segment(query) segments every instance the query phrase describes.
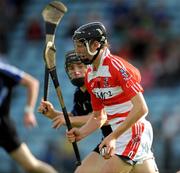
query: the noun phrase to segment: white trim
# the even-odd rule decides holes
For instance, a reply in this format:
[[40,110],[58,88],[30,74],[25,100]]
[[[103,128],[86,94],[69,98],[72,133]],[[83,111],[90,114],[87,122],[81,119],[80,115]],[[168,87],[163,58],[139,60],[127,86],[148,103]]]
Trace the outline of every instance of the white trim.
[[133,105],[131,101],[128,101],[121,104],[118,104],[109,106],[105,106],[105,111],[106,111],[108,115],[113,115],[119,113],[124,113],[130,111],[132,109]]
[[93,71],[89,73],[87,79],[89,83],[91,80],[96,78],[97,77],[111,77],[111,75],[109,71],[109,66],[100,66],[97,71]]

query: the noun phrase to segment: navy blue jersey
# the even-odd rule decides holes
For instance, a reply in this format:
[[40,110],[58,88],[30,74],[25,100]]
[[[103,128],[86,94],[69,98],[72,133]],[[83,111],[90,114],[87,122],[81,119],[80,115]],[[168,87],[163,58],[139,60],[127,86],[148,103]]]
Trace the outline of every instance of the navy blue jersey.
[[22,78],[22,77],[24,73],[25,72],[21,71],[13,66],[10,65],[0,61],[0,117],[5,116],[7,116],[9,114],[9,110],[10,102],[11,98],[12,88],[18,84]]
[[5,149],[8,153],[10,153],[14,151],[20,146],[21,142],[18,136],[14,123],[11,119],[9,115],[10,105],[12,95],[12,91],[15,86],[20,83],[21,80],[24,74],[24,72],[8,64],[4,63],[0,61],[0,146]]
[[87,91],[83,92],[80,88],[76,88],[74,95],[74,103],[73,108],[71,112],[74,116],[86,115],[92,112],[92,108],[91,103],[90,95]]

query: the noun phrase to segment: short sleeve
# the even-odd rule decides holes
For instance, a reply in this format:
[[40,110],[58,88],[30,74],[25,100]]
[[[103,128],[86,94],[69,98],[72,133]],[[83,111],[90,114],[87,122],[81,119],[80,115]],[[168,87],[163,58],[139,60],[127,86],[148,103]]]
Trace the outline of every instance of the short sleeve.
[[143,89],[141,85],[140,86],[141,76],[139,70],[135,68],[135,67],[129,64],[130,65],[124,65],[123,67],[115,68],[114,69],[114,74],[116,78],[117,84],[121,86],[123,90],[125,95],[129,98],[131,99],[133,97],[138,93],[141,92],[143,92]]
[[0,63],[0,74],[1,72],[4,76],[8,77],[6,78],[11,80],[9,80],[11,84],[11,85],[15,85],[19,83],[21,81],[25,74],[24,71],[22,71],[15,67],[11,65],[1,62]]

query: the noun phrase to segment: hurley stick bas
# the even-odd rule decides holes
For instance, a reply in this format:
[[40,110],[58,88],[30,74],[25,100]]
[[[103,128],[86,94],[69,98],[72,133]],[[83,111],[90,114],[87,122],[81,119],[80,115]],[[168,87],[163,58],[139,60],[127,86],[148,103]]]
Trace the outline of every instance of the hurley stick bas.
[[[56,29],[62,18],[67,11],[67,7],[61,2],[57,1],[52,1],[43,9],[42,13],[43,19],[45,23],[45,33],[46,45],[50,40],[53,44],[55,40],[55,37]],[[46,65],[45,64],[44,79],[44,100],[47,100],[48,95],[49,77],[49,73]],[[45,49],[44,51],[44,57],[45,55]]]
[[[69,118],[67,111],[62,94],[62,93],[58,79],[57,73],[56,70],[56,51],[54,43],[50,42],[49,41],[46,45],[45,54],[45,59],[44,59],[49,72],[53,82],[54,86],[55,87],[59,102],[63,112],[65,120],[68,130],[72,129],[72,126],[70,121]],[[81,165],[81,161],[79,152],[78,147],[76,142],[74,142],[72,143],[76,158],[77,162],[76,161],[76,166],[77,166]]]

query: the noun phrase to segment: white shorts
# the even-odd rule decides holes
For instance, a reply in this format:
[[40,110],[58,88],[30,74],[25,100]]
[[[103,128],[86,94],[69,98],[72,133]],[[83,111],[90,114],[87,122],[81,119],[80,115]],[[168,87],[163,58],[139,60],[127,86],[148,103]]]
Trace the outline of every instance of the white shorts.
[[[116,144],[115,154],[120,155],[126,156],[130,158],[132,160],[138,163],[140,163],[147,159],[152,158],[153,156],[151,149],[153,138],[153,134],[152,127],[149,121],[148,121],[143,118],[141,121],[139,121],[129,129],[117,139]],[[119,124],[115,124],[111,125],[113,132],[119,125],[120,127],[121,123]]]

